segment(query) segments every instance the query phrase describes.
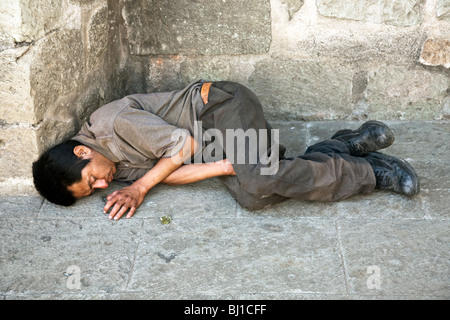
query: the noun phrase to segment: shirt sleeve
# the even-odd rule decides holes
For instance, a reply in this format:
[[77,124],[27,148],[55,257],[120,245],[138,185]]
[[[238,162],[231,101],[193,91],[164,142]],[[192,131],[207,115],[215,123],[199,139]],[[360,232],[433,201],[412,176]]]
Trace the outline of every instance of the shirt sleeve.
[[126,106],[118,115],[114,122],[114,131],[115,139],[119,149],[127,157],[126,153],[132,154],[137,152],[151,159],[166,157],[170,157],[177,154],[183,147],[189,134],[187,130],[182,129],[168,123],[164,120],[148,111],[147,111]]

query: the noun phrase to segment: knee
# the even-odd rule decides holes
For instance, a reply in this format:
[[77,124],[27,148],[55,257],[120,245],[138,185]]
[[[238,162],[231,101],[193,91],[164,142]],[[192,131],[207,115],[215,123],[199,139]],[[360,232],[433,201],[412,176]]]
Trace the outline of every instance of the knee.
[[247,191],[241,184],[241,183],[236,176],[220,176],[219,178],[225,185],[231,195],[242,208],[252,211],[259,210],[273,204],[283,201],[285,198],[276,194],[266,197],[261,197],[257,195]]
[[348,146],[344,143],[344,142],[332,139],[328,139],[330,140],[325,140],[313,145],[308,147],[304,154],[307,154],[317,152],[328,155],[332,155],[336,153],[341,154],[348,154],[349,152]]
[[287,199],[287,198],[277,195],[273,195],[265,198],[259,198],[255,196],[247,197],[236,198],[236,200],[241,207],[247,210],[252,211],[257,211],[283,201]]

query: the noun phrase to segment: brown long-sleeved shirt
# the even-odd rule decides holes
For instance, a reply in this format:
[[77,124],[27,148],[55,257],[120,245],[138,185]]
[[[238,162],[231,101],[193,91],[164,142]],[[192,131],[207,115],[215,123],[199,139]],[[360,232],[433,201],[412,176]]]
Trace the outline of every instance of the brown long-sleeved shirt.
[[95,150],[117,164],[117,170],[114,176],[115,180],[130,181],[137,180],[153,167],[160,158],[175,155],[182,149],[188,135],[194,135],[194,123],[204,105],[201,96],[201,87],[204,81],[199,80],[191,83],[183,90],[168,92],[144,94],[133,94],[107,104],[96,110],[73,139],[78,141]]

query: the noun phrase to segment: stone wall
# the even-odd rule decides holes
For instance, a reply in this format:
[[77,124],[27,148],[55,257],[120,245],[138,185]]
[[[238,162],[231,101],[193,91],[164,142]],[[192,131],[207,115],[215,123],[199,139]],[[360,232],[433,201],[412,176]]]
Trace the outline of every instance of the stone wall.
[[123,16],[128,39],[129,59],[140,73],[142,90],[148,91],[174,89],[196,78],[219,80],[227,79],[240,82],[250,87],[262,100],[268,119],[316,120],[343,119],[442,119],[450,116],[449,103],[450,31],[450,0],[254,0],[223,0],[219,1],[197,0],[187,7],[182,0],[145,1],[138,9],[133,1],[124,1]]
[[108,101],[120,96],[126,78],[122,60],[126,61],[126,57],[121,54],[118,29],[120,12],[117,1],[95,0],[9,0],[0,2],[0,159],[0,194],[16,192],[29,192],[33,189],[31,179],[31,164],[44,149],[75,133],[91,112]]
[[75,133],[93,110],[106,103],[129,93],[178,89],[196,78],[238,81],[250,87],[262,99],[268,119],[317,120],[341,119],[354,120],[372,119],[437,120],[450,118],[450,0],[216,0],[7,0],[0,3],[0,194],[32,192],[31,164],[45,148]]

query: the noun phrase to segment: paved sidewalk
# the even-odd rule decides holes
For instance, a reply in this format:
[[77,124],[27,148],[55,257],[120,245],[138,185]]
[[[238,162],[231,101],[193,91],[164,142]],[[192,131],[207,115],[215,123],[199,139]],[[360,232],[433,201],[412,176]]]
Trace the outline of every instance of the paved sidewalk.
[[[161,185],[152,190],[133,218],[110,222],[102,212],[106,195],[124,184],[114,183],[106,190],[98,191],[69,209],[56,206],[37,196],[13,196],[0,198],[0,299],[450,299],[450,122],[386,122],[396,134],[396,142],[384,152],[405,158],[414,166],[421,179],[421,194],[413,199],[380,190],[368,196],[357,196],[337,203],[319,203],[291,200],[264,210],[252,212],[241,209],[229,195],[219,180],[213,179],[190,185],[172,187]],[[289,155],[302,154],[307,146],[329,137],[338,129],[358,127],[362,122],[279,122],[271,122],[280,129],[280,140],[287,146]],[[160,218],[166,215],[173,217],[170,223],[162,225]]]

